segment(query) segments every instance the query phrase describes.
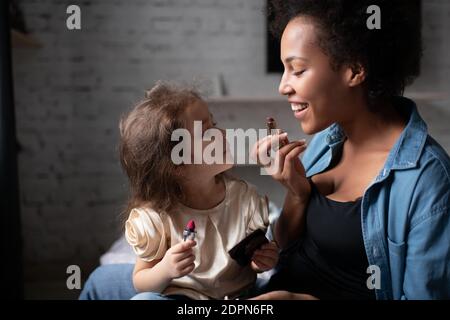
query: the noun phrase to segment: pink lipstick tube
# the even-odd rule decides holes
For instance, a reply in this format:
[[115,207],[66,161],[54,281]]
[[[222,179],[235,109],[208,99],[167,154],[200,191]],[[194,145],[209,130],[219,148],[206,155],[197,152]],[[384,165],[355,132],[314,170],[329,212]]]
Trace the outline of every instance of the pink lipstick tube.
[[187,224],[183,232],[183,241],[185,241],[189,239],[192,240],[196,239],[195,238],[196,231],[195,230],[195,222],[192,220],[190,220]]

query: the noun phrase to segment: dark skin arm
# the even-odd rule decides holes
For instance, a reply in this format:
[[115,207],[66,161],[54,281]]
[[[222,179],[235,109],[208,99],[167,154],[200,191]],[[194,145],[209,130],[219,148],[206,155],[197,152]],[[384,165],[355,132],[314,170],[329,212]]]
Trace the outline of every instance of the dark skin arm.
[[252,155],[259,163],[268,164],[267,152],[278,138],[286,144],[276,152],[274,160],[266,168],[267,172],[287,189],[287,193],[281,214],[275,226],[274,234],[277,244],[282,249],[286,247],[293,241],[299,238],[303,231],[304,227],[304,213],[309,200],[311,189],[309,182],[306,177],[305,170],[299,158],[300,154],[306,150],[306,141],[302,140],[299,141],[289,142],[286,133],[265,137],[257,142],[253,148]]

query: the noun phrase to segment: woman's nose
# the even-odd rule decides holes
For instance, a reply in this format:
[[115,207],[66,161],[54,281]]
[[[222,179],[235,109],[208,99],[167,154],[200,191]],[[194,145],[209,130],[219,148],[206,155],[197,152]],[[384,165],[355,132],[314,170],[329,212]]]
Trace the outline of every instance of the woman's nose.
[[284,74],[283,77],[281,79],[278,90],[281,95],[287,95],[293,92],[293,89],[289,84],[285,78]]

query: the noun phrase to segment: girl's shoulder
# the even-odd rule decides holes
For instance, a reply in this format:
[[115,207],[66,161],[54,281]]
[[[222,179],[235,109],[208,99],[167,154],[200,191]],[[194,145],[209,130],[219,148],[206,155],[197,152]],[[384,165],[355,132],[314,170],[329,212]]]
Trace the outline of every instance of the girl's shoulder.
[[141,205],[141,206],[133,208],[130,212],[127,220],[128,222],[133,221],[139,221],[143,223],[147,223],[151,222],[152,225],[159,224],[164,224],[168,218],[168,214],[164,212],[155,211],[151,206],[147,205]]
[[134,207],[130,212],[128,219],[125,224],[125,237],[127,241],[131,246],[136,254],[145,261],[149,262],[153,260],[162,258],[167,248],[168,239],[170,234],[166,221],[166,214],[157,212],[150,207],[146,206]]

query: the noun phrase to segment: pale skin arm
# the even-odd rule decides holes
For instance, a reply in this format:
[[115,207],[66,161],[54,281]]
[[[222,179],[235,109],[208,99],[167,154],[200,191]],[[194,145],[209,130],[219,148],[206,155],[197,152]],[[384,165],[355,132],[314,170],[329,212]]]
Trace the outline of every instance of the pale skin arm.
[[137,292],[156,292],[160,293],[167,287],[171,280],[166,271],[164,267],[159,263],[162,259],[151,261],[153,262],[146,262],[137,257],[133,275],[133,284]]
[[156,260],[149,262],[144,261],[138,258],[135,265],[133,275],[133,284],[137,292],[156,292],[160,293],[166,289],[169,284],[173,279],[182,277],[192,272],[195,267],[194,261],[195,259],[192,249],[196,244],[196,242],[189,239],[188,241],[179,243],[172,247],[167,251],[162,259]]

